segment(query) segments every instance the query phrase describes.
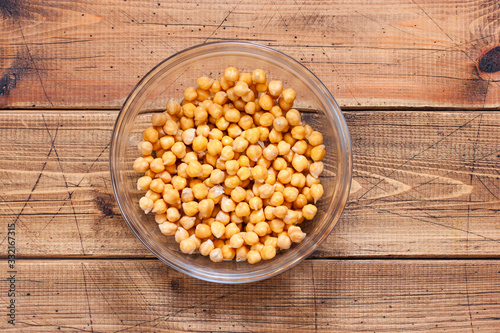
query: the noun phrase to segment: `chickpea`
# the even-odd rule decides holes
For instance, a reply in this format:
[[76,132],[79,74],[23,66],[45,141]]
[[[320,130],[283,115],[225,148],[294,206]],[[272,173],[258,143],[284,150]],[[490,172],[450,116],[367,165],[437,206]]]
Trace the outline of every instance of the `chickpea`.
[[253,102],[247,102],[245,106],[244,110],[247,114],[252,115],[256,112],[256,103],[252,101]]
[[194,195],[196,199],[201,200],[207,197],[208,193],[208,188],[202,183],[198,183],[200,184],[197,184],[192,187],[193,195]]
[[147,141],[141,141],[143,142],[139,142],[137,146],[138,148],[139,153],[142,155],[151,155],[151,154],[153,150],[153,145],[151,142]]
[[284,197],[283,193],[279,192],[274,192],[269,201],[269,204],[272,206],[276,207],[281,205],[284,201]]
[[230,146],[225,146],[221,151],[220,156],[220,160],[223,161],[231,160],[234,158],[235,154],[232,147]]
[[279,181],[283,184],[288,184],[291,180],[292,176],[289,170],[285,169],[284,170],[280,170],[277,177]]
[[236,124],[232,123],[234,124],[230,124],[227,130],[228,134],[229,137],[233,139],[234,139],[240,136],[242,132],[241,128]]
[[214,245],[213,241],[209,239],[208,239],[202,243],[201,244],[199,248],[199,250],[200,254],[204,256],[208,256],[213,249],[215,248]]
[[323,186],[320,184],[313,184],[310,188],[312,198],[313,198],[315,203],[323,196],[324,192]]
[[139,172],[137,173],[142,173],[146,172],[149,168],[150,164],[147,160],[147,159],[143,157],[138,157],[134,162],[133,167],[134,171]]
[[225,76],[222,76],[220,80],[220,85],[222,89],[227,91],[227,90],[233,86],[234,86],[234,81],[231,81],[225,78]]
[[149,127],[143,131],[143,139],[151,143],[155,143],[159,138],[159,134],[157,130],[153,127]]
[[269,260],[275,257],[276,255],[276,249],[274,246],[270,245],[265,245],[260,252],[261,256],[263,260]]
[[188,166],[186,170],[186,171],[189,176],[190,177],[194,178],[203,176],[203,168],[200,162],[194,160],[194,161],[189,162]]
[[176,101],[173,99],[171,99],[167,102],[166,107],[167,113],[170,115],[175,115],[179,113],[181,109],[181,105]]
[[154,205],[154,201],[151,199],[145,196],[146,197],[142,197],[139,201],[140,208],[147,214],[152,210]]
[[241,187],[238,186],[231,190],[231,198],[235,203],[239,203],[243,201],[246,197],[246,191]]
[[[171,147],[171,151],[177,158],[182,159],[186,155],[187,151],[186,152],[186,147],[183,142],[177,142]],[[167,153],[169,153],[168,151]]]
[[214,262],[222,262],[224,258],[221,248],[214,248],[210,253],[209,258]]
[[249,201],[249,205],[252,210],[258,210],[262,208],[263,206],[263,202],[261,198],[256,196],[256,197],[251,198]]
[[300,194],[296,197],[298,198],[293,202],[293,207],[296,209],[302,209],[308,203],[307,198],[304,194]]
[[259,92],[263,92],[265,93],[268,89],[268,85],[267,81],[263,83],[258,83],[255,85],[255,89]]
[[246,244],[251,246],[259,242],[259,237],[254,231],[250,231],[245,233],[244,237],[243,237]]
[[220,206],[222,211],[229,213],[235,210],[235,202],[230,198],[224,195],[221,200]]
[[154,179],[150,184],[149,189],[157,193],[162,193],[165,185],[161,179]]
[[240,106],[237,105],[235,101],[235,107],[242,111],[245,110],[246,103],[254,101],[256,93],[252,90],[250,89],[245,95],[241,96],[241,99],[236,102],[239,102],[243,104]]
[[210,227],[211,229],[211,233],[217,238],[219,238],[225,234],[225,230],[226,228],[224,224],[218,221],[213,221]]
[[252,81],[256,83],[264,83],[267,81],[266,74],[262,69],[255,69],[252,73]]
[[254,224],[265,221],[265,217],[263,209],[261,209],[257,211],[253,211],[250,215],[249,220],[250,223]]
[[214,80],[204,76],[197,78],[196,82],[199,87],[204,90],[208,90],[211,88],[214,81]]
[[225,225],[227,225],[230,221],[230,214],[223,211],[221,209],[217,214],[215,218],[215,220],[220,222]]
[[195,138],[192,143],[192,149],[197,152],[202,152],[207,150],[208,140],[206,137],[200,135]]
[[197,214],[198,212],[198,202],[194,201],[186,203],[182,203],[182,208],[184,212],[187,216],[193,216]]
[[319,177],[322,173],[324,169],[324,165],[323,162],[314,162],[316,163],[312,163],[309,168],[310,175],[311,175],[315,178],[319,178]]
[[240,167],[237,172],[237,175],[241,181],[244,181],[250,178],[251,172],[249,168],[247,167]]
[[179,220],[181,217],[179,212],[177,208],[173,207],[169,207],[166,211],[167,215],[167,219],[171,222],[175,222]]
[[276,207],[273,212],[273,213],[277,218],[282,219],[287,215],[288,211],[288,207],[282,205],[277,207]]
[[255,264],[261,261],[261,256],[259,252],[255,250],[250,250],[247,254],[247,260],[249,264]]
[[303,140],[305,137],[305,129],[303,126],[300,125],[292,127],[291,132],[290,132],[293,138],[297,140]]
[[271,80],[268,85],[268,90],[270,94],[271,95],[276,98],[282,93],[283,89],[283,85],[281,81]]
[[250,215],[250,211],[249,204],[245,202],[241,202],[236,206],[235,211],[236,216],[241,217],[245,217]]
[[236,223],[232,222],[233,223],[229,223],[226,227],[225,234],[226,239],[230,239],[233,235],[239,233],[240,231],[240,230]]
[[294,226],[290,226],[288,230],[288,236],[291,240],[292,242],[299,243],[303,240],[306,235],[306,234],[302,232],[300,227]]
[[249,143],[245,138],[241,137],[236,137],[233,142],[232,147],[234,152],[242,153],[243,152],[246,150],[249,144]]
[[245,131],[245,138],[248,142],[252,144],[256,144],[259,140],[260,136],[260,132],[258,128],[252,128]]
[[220,129],[222,131],[226,130],[230,124],[225,118],[226,117],[219,117],[221,118],[217,119],[215,124],[219,130]]
[[301,172],[305,170],[308,166],[308,162],[306,157],[302,155],[295,154],[293,157],[292,161],[292,165],[297,172]]
[[256,181],[258,182],[262,182],[266,179],[268,175],[268,171],[267,170],[264,166],[257,165],[251,169],[252,178]]
[[263,149],[262,148],[260,145],[257,145],[253,144],[248,147],[246,151],[246,154],[249,159],[253,161],[256,161],[261,157]]
[[145,190],[149,189],[149,187],[152,181],[152,178],[148,176],[144,176],[140,178],[139,178],[137,182],[137,189],[145,191]]
[[293,126],[297,126],[301,125],[301,116],[299,112],[295,109],[290,109],[286,114],[286,118],[288,122],[289,125]]
[[[229,67],[225,69],[224,74],[224,78],[229,81],[236,82],[234,81],[238,81],[239,77],[239,73],[237,69],[234,67]],[[228,90],[226,89],[222,88],[225,90]]]
[[302,140],[298,140],[294,145],[291,150],[298,154],[303,155],[304,155],[307,149],[308,145],[306,141]]
[[236,250],[236,260],[237,262],[246,261],[247,259],[247,255],[249,251],[248,247],[247,247],[243,245],[244,246],[242,246]]
[[201,223],[197,225],[195,229],[195,236],[201,239],[209,238],[212,234],[211,229],[211,227],[204,223]]
[[242,81],[237,81],[233,89],[234,93],[235,94],[240,97],[244,96],[250,92],[252,91],[249,88],[247,83]]
[[289,88],[282,91],[282,96],[285,102],[287,103],[291,103],[295,100],[296,96],[296,92],[291,88]]
[[243,246],[245,241],[244,240],[243,235],[242,237],[241,233],[236,233],[238,234],[234,234],[230,239],[230,246],[235,249],[237,249]]
[[269,226],[272,232],[276,233],[280,233],[283,232],[285,224],[284,223],[284,222],[278,219],[274,219],[270,221]]
[[[269,227],[268,223],[264,222],[260,222],[256,224],[253,230],[254,233],[261,237],[266,235],[269,229]],[[251,245],[250,243],[249,245]]]
[[300,188],[304,187],[306,183],[306,177],[301,173],[294,173],[291,178],[290,183],[291,185],[295,187]]
[[238,176],[234,175],[232,176],[227,176],[224,182],[224,184],[227,188],[232,189],[236,188],[237,186],[241,185],[241,182]]
[[191,229],[195,225],[196,221],[196,218],[194,217],[185,216],[181,217],[179,222],[183,228],[187,230]]
[[326,153],[325,146],[323,145],[318,145],[311,150],[311,156],[312,160],[316,162],[320,161],[325,157]]
[[209,89],[210,93],[215,94],[220,91],[221,91],[222,88],[221,87],[220,81],[216,80],[214,80],[210,88]]
[[196,100],[197,96],[197,95],[196,91],[194,87],[189,87],[184,90],[184,99],[187,101],[192,101]]
[[258,102],[260,107],[264,110],[269,111],[274,105],[274,101],[270,95],[264,94],[259,97],[259,101]]
[[277,242],[277,247],[282,250],[290,249],[292,242],[288,235],[284,234],[280,234],[278,237]]
[[299,190],[297,188],[293,187],[287,187],[283,192],[284,200],[288,202],[292,202],[296,200],[299,194]]
[[259,119],[259,123],[261,126],[265,126],[267,127],[272,126],[275,118],[271,113],[267,112],[263,114],[262,115]]
[[153,191],[152,190],[148,190],[144,196],[150,199],[154,201],[153,202],[161,198],[161,194]]

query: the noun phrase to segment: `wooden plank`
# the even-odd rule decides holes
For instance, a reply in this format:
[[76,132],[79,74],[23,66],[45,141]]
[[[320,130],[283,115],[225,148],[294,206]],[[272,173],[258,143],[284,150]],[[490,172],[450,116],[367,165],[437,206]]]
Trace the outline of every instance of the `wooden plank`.
[[410,107],[498,108],[500,104],[500,65],[496,50],[482,56],[499,45],[498,35],[499,21],[495,19],[499,9],[497,1],[482,2],[461,0],[441,1],[431,0],[409,1],[404,0],[309,1],[284,2],[247,0],[243,1],[124,1],[120,0],[64,2],[54,0],[40,2],[5,0],[2,5],[0,26],[3,32],[0,42],[0,107],[34,108],[47,107],[88,108],[119,107],[139,79],[157,63],[184,48],[206,42],[233,39],[252,41],[273,47],[294,57],[316,73],[338,100],[341,106]]
[[[419,331],[492,332],[497,331],[500,309],[498,301],[500,295],[500,261],[424,261],[386,260],[372,261],[307,260],[283,274],[265,281],[243,285],[221,285],[200,281],[177,272],[157,260],[57,260],[20,260],[17,265],[16,284],[16,329],[26,332],[56,331],[115,332],[129,331],[142,332],[188,331],[193,332],[315,332],[319,331],[358,332],[415,332]],[[0,323],[4,331],[14,331],[4,318]],[[6,312],[4,305],[10,300],[2,295],[2,313]],[[1,279],[2,290],[8,290],[7,280]]]
[[[435,257],[497,257],[500,250],[500,115],[496,113],[440,112],[377,112],[345,112],[352,139],[354,155],[354,180],[348,206],[332,234],[316,253],[316,257],[388,256]],[[149,254],[132,233],[122,218],[113,197],[108,169],[109,143],[116,112],[99,112],[59,111],[39,113],[25,111],[0,113],[2,132],[0,139],[0,204],[1,239],[4,244],[8,224],[17,221],[17,247],[20,256],[145,256]],[[6,256],[7,247],[0,247],[0,254]]]

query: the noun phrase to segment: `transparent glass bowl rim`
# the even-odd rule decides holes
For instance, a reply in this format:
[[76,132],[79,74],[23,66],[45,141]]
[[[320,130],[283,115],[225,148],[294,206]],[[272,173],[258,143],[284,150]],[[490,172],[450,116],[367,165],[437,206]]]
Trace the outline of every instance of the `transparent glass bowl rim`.
[[[242,283],[253,282],[266,279],[279,274],[294,266],[314,252],[319,245],[324,241],[334,228],[345,206],[351,185],[352,173],[352,148],[348,128],[339,106],[325,85],[308,69],[295,59],[270,47],[255,43],[235,40],[231,41],[213,42],[196,45],[185,49],[170,56],[151,69],[135,86],[125,101],[118,115],[113,129],[110,146],[110,169],[112,185],[115,197],[121,213],[123,217],[135,235],[149,251],[162,261],[177,270],[189,275],[209,282],[228,283]],[[266,56],[279,58],[291,70],[300,71],[302,75],[311,85],[311,89],[319,93],[324,103],[328,106],[324,111],[326,116],[332,117],[338,131],[342,149],[338,157],[344,159],[342,170],[337,171],[343,177],[336,177],[341,184],[337,187],[341,192],[335,193],[328,209],[333,215],[329,224],[321,228],[322,232],[312,245],[275,269],[271,270],[258,270],[254,273],[236,273],[232,275],[221,275],[184,265],[174,258],[167,258],[150,247],[136,229],[124,209],[125,202],[121,202],[117,182],[119,172],[116,167],[119,151],[117,147],[121,125],[125,116],[136,98],[149,86],[151,79],[155,78],[158,73],[169,67],[174,67],[178,65],[179,59],[207,53],[223,47],[241,48],[250,53],[263,52]],[[338,205],[332,209],[332,204],[337,196]]]

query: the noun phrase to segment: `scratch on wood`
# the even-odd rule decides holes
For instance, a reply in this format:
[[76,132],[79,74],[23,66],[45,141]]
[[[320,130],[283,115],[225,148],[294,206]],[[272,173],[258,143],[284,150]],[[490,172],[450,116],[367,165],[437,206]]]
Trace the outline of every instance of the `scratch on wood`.
[[240,0],[229,12],[220,23],[213,31],[203,42],[203,44],[207,42],[218,30],[232,13],[238,6],[239,5],[241,4],[242,0]]
[[82,273],[84,282],[86,298],[87,300],[88,309],[89,317],[90,322],[91,332],[95,332],[93,330],[93,326],[91,309],[90,304],[87,287],[86,278],[84,268],[84,264],[82,261],[81,265]]

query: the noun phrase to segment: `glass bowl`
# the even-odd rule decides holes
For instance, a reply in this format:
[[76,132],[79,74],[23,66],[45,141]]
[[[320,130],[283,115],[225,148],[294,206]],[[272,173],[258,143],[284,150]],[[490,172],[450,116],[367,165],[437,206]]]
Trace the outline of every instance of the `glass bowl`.
[[[303,65],[286,55],[271,48],[257,44],[238,41],[201,44],[184,50],[168,58],[155,67],[138,83],[126,100],[119,114],[112,134],[110,154],[110,169],[113,188],[122,215],[139,240],[158,258],[172,267],[186,274],[203,280],[224,283],[241,283],[262,280],[278,274],[290,268],[311,254],[325,240],[337,222],[346,202],[350,188],[352,168],[351,143],[347,127],[340,109],[331,94],[318,78]],[[162,235],[152,214],[145,215],[139,207],[138,202],[143,193],[135,188],[139,175],[132,170],[133,161],[138,157],[137,143],[142,140],[142,131],[149,126],[151,115],[156,112],[163,112],[169,98],[181,101],[185,87],[195,86],[197,76],[207,76],[218,80],[227,66],[237,67],[240,72],[250,72],[257,68],[264,69],[269,80],[282,80],[284,88],[293,87],[298,94],[293,107],[300,111],[305,122],[323,133],[327,153],[324,161],[325,169],[321,177],[325,195],[317,202],[318,212],[312,221],[305,220],[300,226],[308,234],[304,240],[287,250],[278,252],[275,258],[252,265],[246,262],[226,261],[215,263],[199,254],[190,255],[182,253],[173,236]]]

